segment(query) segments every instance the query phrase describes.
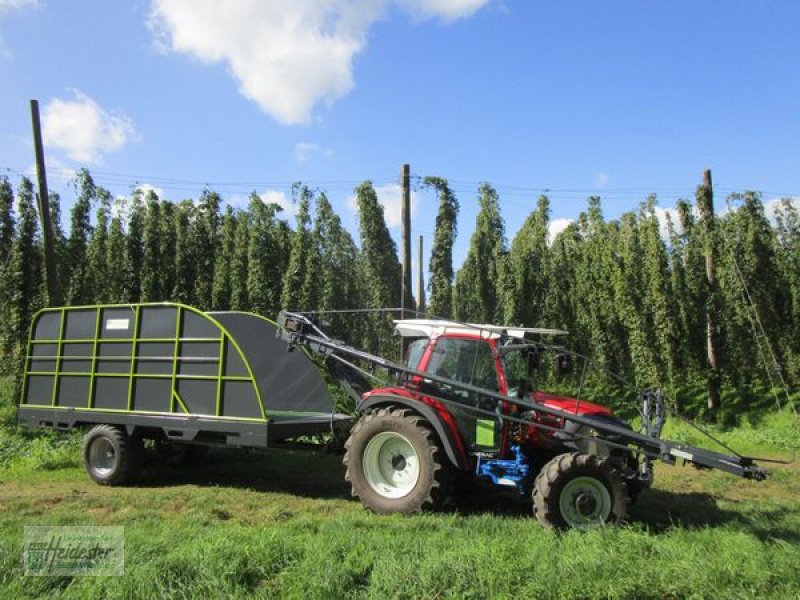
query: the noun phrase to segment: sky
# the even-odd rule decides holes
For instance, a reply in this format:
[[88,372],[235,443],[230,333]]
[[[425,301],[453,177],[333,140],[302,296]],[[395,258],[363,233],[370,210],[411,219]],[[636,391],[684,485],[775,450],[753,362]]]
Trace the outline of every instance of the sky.
[[127,2],[93,0],[0,0],[0,174],[15,182],[34,165],[29,99],[40,101],[50,189],[61,194],[66,214],[74,196],[69,181],[76,168],[88,167],[97,183],[125,197],[137,186],[153,187],[169,200],[196,198],[209,186],[235,206],[244,206],[251,191],[284,205],[291,220],[290,184],[298,180],[325,192],[347,226],[356,233],[352,188],[367,178],[376,185],[394,236],[399,240],[399,177],[402,163],[410,163],[414,184],[411,234],[425,236],[427,262],[436,214],[436,195],[419,185],[420,177],[435,175],[449,179],[461,205],[455,263],[463,262],[477,211],[477,187],[486,180],[497,188],[510,241],[543,191],[552,199],[553,232],[578,216],[590,195],[601,195],[606,216],[613,219],[655,193],[662,208],[669,209],[678,198],[691,198],[705,168],[712,170],[719,209],[730,191],[759,190],[767,203],[783,196],[800,197],[800,3],[795,0],[674,0],[667,2],[612,0],[139,0]]

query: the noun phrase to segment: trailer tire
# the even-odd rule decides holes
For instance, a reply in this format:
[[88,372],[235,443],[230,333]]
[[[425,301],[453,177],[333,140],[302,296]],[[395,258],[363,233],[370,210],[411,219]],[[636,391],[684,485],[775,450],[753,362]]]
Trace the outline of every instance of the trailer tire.
[[86,470],[91,478],[98,484],[114,486],[133,483],[140,477],[144,462],[144,448],[141,438],[129,436],[123,429],[108,425],[97,425],[88,432],[84,439],[83,459]]
[[629,498],[625,483],[609,461],[601,459],[594,455],[579,453],[566,453],[555,457],[543,467],[536,479],[533,491],[533,511],[540,523],[550,528],[565,529],[571,528],[585,530],[623,522],[627,515]]
[[343,463],[346,467],[345,479],[351,484],[353,497],[358,497],[364,506],[377,513],[415,513],[438,506],[448,497],[451,478],[451,473],[433,429],[424,418],[407,409],[385,407],[364,414],[354,426],[346,443]]

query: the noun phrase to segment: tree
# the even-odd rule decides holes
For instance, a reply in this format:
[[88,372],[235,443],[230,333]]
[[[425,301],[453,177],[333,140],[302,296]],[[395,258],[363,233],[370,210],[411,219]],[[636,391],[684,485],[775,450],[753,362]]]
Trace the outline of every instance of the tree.
[[548,237],[549,213],[549,199],[545,196],[541,196],[538,201],[536,210],[531,213],[513,240],[507,261],[506,286],[503,302],[503,315],[502,322],[507,324],[533,326],[541,325],[544,309],[549,264]]
[[716,275],[712,266],[716,261],[718,254],[719,239],[717,223],[713,208],[713,192],[710,180],[710,171],[706,171],[704,175],[704,184],[697,187],[696,198],[697,205],[701,218],[703,237],[703,249],[706,262],[705,313],[707,317],[708,365],[707,373],[708,395],[708,410],[713,411],[718,409],[721,403],[721,365],[720,350],[721,346],[720,299],[719,286],[715,283]]
[[784,351],[788,368],[788,374],[794,382],[800,381],[800,319],[796,319],[800,311],[800,213],[795,202],[790,199],[783,198],[778,208],[776,216],[777,226],[776,252],[779,260],[779,267],[782,272],[786,293],[781,321],[787,325],[784,329]]
[[135,280],[134,275],[134,268],[130,252],[132,247],[129,239],[125,234],[121,214],[124,210],[124,199],[117,199],[115,213],[112,217],[110,231],[107,244],[106,273],[107,277],[107,300],[112,303],[123,303],[137,301],[138,297],[134,291]]
[[247,288],[250,308],[257,313],[274,318],[280,308],[281,288],[281,271],[279,259],[280,250],[276,236],[275,213],[282,209],[277,204],[265,204],[258,195],[253,192],[250,199],[251,227],[248,252],[248,265]]
[[107,270],[108,252],[108,222],[111,198],[110,193],[101,187],[96,189],[98,204],[96,214],[96,223],[87,250],[89,293],[92,303],[102,304],[109,302],[108,274]]
[[707,347],[705,307],[707,297],[703,233],[692,212],[692,207],[688,202],[681,200],[677,204],[681,232],[682,252],[682,261],[686,279],[686,293],[682,298],[682,312],[685,316],[687,335],[685,342],[687,361],[691,373],[699,375],[706,371]]
[[309,206],[313,195],[307,187],[296,183],[293,187],[293,198],[299,207],[296,218],[297,226],[291,237],[288,265],[283,275],[282,292],[280,304],[283,308],[291,310],[310,310],[309,298],[304,297],[304,282],[307,276],[307,265],[310,255],[314,254],[310,247],[309,218]]
[[160,289],[164,300],[170,299],[177,281],[176,277],[175,260],[177,249],[176,208],[174,204],[168,201],[162,200],[160,205],[161,223],[159,246],[159,266],[158,272],[161,278]]
[[67,242],[65,272],[67,282],[67,291],[66,296],[67,304],[74,305],[90,304],[94,301],[89,273],[87,251],[89,240],[92,230],[90,219],[91,206],[96,197],[96,188],[89,172],[84,169],[77,173],[78,197],[71,212],[71,221],[70,234]]
[[235,248],[236,218],[232,206],[228,205],[222,220],[220,240],[214,268],[214,279],[212,293],[212,308],[216,310],[229,310],[231,306],[231,270]]
[[[360,268],[363,277],[364,301],[368,309],[396,308],[400,304],[401,284],[401,267],[397,257],[397,249],[385,222],[383,209],[371,182],[365,181],[355,189],[359,221],[359,229],[361,245]],[[391,352],[392,329],[390,315],[375,313],[370,315],[367,320],[373,332],[363,341],[372,351]]]
[[428,309],[431,314],[446,318],[452,317],[453,303],[453,289],[454,271],[452,261],[453,246],[457,235],[457,218],[459,210],[459,204],[455,195],[450,188],[446,179],[428,176],[424,181],[425,185],[433,187],[438,192],[439,204],[429,267],[430,274],[428,288],[430,296],[428,304]]
[[214,279],[215,258],[218,244],[217,238],[220,220],[219,210],[220,204],[220,196],[214,192],[205,189],[198,203],[191,225],[190,231],[195,278],[195,290],[194,295],[197,304],[201,309],[206,310],[212,306],[212,294]]
[[[16,281],[12,281],[12,250],[15,244],[15,233],[16,225],[13,213],[13,189],[7,178],[1,178],[0,183],[0,341],[4,355],[12,348],[12,332],[10,326],[13,316],[11,301],[15,288]],[[0,368],[0,373],[5,373],[7,369]]]
[[3,353],[13,359],[14,363],[9,371],[14,373],[18,368],[17,359],[22,356],[33,314],[43,305],[43,259],[39,245],[38,219],[34,203],[33,185],[27,178],[23,178],[17,193],[18,230],[12,246],[5,278],[8,283],[8,305],[4,312],[7,317],[2,323],[3,343]]
[[628,334],[617,298],[617,284],[614,280],[620,273],[623,248],[622,231],[625,225],[615,221],[605,222],[600,197],[589,197],[587,211],[579,215],[578,223],[581,241],[575,268],[575,285],[574,290],[577,306],[575,327],[569,330],[575,332],[575,344],[581,352],[590,355],[601,364],[616,372],[630,374],[630,361],[628,349]]
[[650,327],[652,318],[649,312],[652,308],[646,305],[646,277],[642,268],[643,250],[638,230],[640,225],[634,213],[628,212],[623,215],[620,224],[620,258],[615,280],[615,300],[628,336],[632,369],[637,386],[644,386],[657,384],[660,375]]
[[61,216],[60,195],[50,192],[49,197],[50,220],[53,233],[53,238],[54,252],[57,269],[57,277],[62,278],[65,271],[66,255],[66,239],[61,222]]
[[4,262],[10,254],[13,243],[15,228],[15,224],[13,212],[13,189],[7,178],[0,178],[0,256]]
[[669,293],[672,298],[675,324],[676,358],[676,369],[681,375],[685,375],[694,365],[691,358],[691,349],[687,347],[690,336],[689,328],[691,323],[690,316],[691,308],[688,304],[689,293],[686,269],[683,258],[685,245],[681,235],[677,230],[669,212],[667,212],[666,217],[669,242],[668,256],[669,266]]
[[[130,270],[128,275],[129,279],[127,296],[129,301],[139,301],[142,294],[142,285],[141,278],[143,273],[144,249],[144,223],[146,216],[146,209],[142,199],[141,190],[137,190],[131,197],[127,227],[128,231],[125,252],[128,258],[128,264],[125,268]],[[125,226],[121,219],[120,225]]]
[[[719,230],[720,244],[718,278],[719,300],[723,309],[721,323],[726,349],[725,358],[727,365],[736,365],[736,370],[726,369],[736,380],[743,376],[762,378],[765,368],[774,369],[765,341],[773,351],[778,350],[784,326],[780,318],[785,287],[781,279],[775,254],[775,235],[764,212],[759,193],[747,192],[743,194],[733,194],[730,199],[730,205],[739,205],[736,210],[732,210],[720,224]],[[766,341],[761,335],[761,325],[766,333]]]
[[174,221],[175,243],[175,250],[174,255],[164,254],[165,257],[174,256],[174,285],[171,293],[174,301],[192,305],[195,299],[195,289],[196,271],[195,254],[191,232],[191,225],[194,215],[194,206],[191,200],[184,200],[175,207]]
[[241,212],[236,216],[234,248],[231,260],[230,286],[231,290],[230,307],[234,310],[249,310],[250,306],[248,295],[248,277],[249,265],[248,260],[250,233],[250,224],[251,220],[249,212]]
[[[310,303],[309,308],[317,310],[339,310],[362,306],[361,293],[357,271],[357,249],[351,235],[342,227],[340,218],[336,215],[325,194],[318,195],[307,266],[303,285],[304,295]],[[334,336],[359,340],[364,331],[359,325],[361,321],[354,322],[352,318],[339,314],[331,314],[325,318],[330,324],[330,331]]]
[[485,323],[497,322],[502,318],[498,290],[503,284],[504,266],[506,251],[504,233],[504,225],[500,212],[497,192],[487,183],[483,183],[479,189],[479,199],[480,209],[476,221],[476,229],[472,236],[469,251],[463,267],[457,274],[454,312],[458,320]]
[[161,301],[166,299],[162,286],[163,274],[159,272],[162,266],[161,257],[161,237],[162,233],[161,214],[161,206],[155,191],[147,191],[144,202],[143,242],[141,274],[140,280],[141,286],[141,302],[148,302]]
[[647,333],[651,340],[651,345],[656,348],[655,358],[657,383],[667,378],[672,382],[675,376],[678,357],[677,329],[674,305],[670,291],[669,261],[666,246],[661,236],[659,219],[655,211],[656,203],[655,197],[651,196],[640,208],[639,219],[639,243],[642,253],[640,263],[644,288],[643,305]]

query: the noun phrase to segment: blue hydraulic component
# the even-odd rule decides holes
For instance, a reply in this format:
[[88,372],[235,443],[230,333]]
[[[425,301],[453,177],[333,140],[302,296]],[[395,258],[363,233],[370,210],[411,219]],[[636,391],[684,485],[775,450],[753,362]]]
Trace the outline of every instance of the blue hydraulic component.
[[511,460],[503,460],[488,458],[482,455],[478,455],[476,472],[479,477],[486,477],[492,480],[493,484],[498,485],[516,487],[522,494],[526,494],[530,484],[531,467],[528,459],[519,445],[513,445],[510,449],[515,458]]

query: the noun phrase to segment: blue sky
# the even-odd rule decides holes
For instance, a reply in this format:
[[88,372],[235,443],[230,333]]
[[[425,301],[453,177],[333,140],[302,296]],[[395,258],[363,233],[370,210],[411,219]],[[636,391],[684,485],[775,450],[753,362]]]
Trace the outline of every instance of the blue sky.
[[[349,227],[355,224],[349,198],[356,183],[371,178],[393,215],[401,163],[410,162],[414,176],[439,175],[452,181],[462,205],[456,260],[462,260],[474,225],[477,185],[486,180],[497,186],[510,239],[544,189],[551,190],[552,217],[560,223],[578,216],[589,194],[601,194],[609,218],[635,207],[652,191],[666,208],[679,197],[691,196],[704,168],[712,168],[719,201],[732,190],[757,189],[769,200],[782,195],[800,196],[800,34],[800,2],[779,0],[638,2],[626,1],[416,0],[141,0],[132,2],[33,0],[0,0],[0,172],[15,181],[33,165],[28,100],[37,97],[42,105],[51,188],[72,200],[66,176],[75,168],[86,165],[101,184],[124,196],[137,184],[153,185],[171,200],[198,196],[206,183],[236,204],[252,191],[283,201],[293,180],[324,189]],[[433,194],[419,189],[411,227],[430,244],[436,207]]]

